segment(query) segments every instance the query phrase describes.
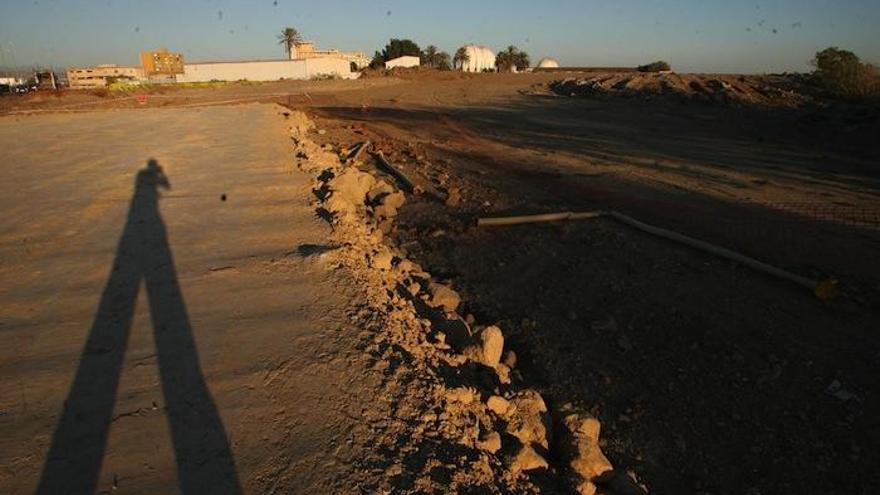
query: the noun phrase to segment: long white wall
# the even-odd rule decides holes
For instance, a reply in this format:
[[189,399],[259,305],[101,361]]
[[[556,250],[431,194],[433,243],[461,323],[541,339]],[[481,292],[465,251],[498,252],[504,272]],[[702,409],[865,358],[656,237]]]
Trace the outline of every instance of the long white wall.
[[333,75],[345,78],[352,78],[358,76],[350,72],[350,63],[346,60],[330,58],[259,61],[227,62],[191,63],[184,65],[184,73],[177,75],[176,82],[205,82],[214,80],[223,81],[236,81],[240,80],[257,81],[275,81],[281,79],[309,79],[313,77],[325,75]]

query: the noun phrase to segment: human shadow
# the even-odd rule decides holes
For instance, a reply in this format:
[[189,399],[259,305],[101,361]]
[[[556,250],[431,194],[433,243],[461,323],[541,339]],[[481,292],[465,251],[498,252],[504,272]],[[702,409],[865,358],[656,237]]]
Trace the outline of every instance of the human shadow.
[[106,446],[125,353],[131,329],[141,279],[146,288],[167,417],[172,437],[181,492],[186,494],[205,493],[237,494],[241,489],[227,436],[216,406],[203,377],[191,326],[178,279],[164,224],[158,208],[159,188],[170,188],[170,183],[157,162],[151,159],[137,175],[126,224],[119,242],[114,262],[50,447],[36,494],[95,493]]

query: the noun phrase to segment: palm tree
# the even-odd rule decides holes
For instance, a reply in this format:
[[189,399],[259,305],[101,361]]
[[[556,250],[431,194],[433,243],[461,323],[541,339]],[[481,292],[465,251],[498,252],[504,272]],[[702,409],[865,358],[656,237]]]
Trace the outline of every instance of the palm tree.
[[296,28],[286,27],[277,37],[279,45],[284,45],[289,57],[290,56],[294,47],[302,42],[303,38]]
[[527,68],[530,64],[529,55],[512,45],[505,50],[499,53],[496,58],[496,65],[499,71],[508,71],[521,70]]
[[460,47],[456,52],[453,59],[453,66],[462,69],[465,64],[470,61],[470,58],[465,47]]
[[437,62],[438,48],[434,45],[430,45],[422,52],[422,63],[429,68],[436,68]]

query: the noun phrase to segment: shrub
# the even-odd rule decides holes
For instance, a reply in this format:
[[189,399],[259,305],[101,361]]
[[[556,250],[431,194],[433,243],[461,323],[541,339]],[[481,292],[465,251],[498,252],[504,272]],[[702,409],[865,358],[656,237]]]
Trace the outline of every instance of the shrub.
[[656,61],[651,63],[637,67],[638,72],[656,72],[671,71],[671,66],[667,62],[663,61]]
[[859,57],[852,52],[834,47],[829,47],[817,53],[812,64],[817,68],[813,73],[814,81],[832,96],[840,98],[857,100],[876,99],[880,96],[880,77],[875,67],[862,62]]

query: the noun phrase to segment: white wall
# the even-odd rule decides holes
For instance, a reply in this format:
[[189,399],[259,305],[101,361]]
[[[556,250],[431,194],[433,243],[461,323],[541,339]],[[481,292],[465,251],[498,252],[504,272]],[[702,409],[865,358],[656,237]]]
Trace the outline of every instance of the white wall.
[[403,67],[407,68],[412,67],[418,67],[420,64],[420,58],[416,56],[402,56],[385,62],[386,69],[389,69],[397,67]]
[[213,80],[226,81],[236,81],[244,79],[250,81],[275,81],[281,79],[309,79],[313,77],[324,75],[334,75],[345,78],[350,78],[358,76],[350,72],[350,62],[341,59],[329,58],[314,59],[228,62],[190,63],[184,65],[184,74],[177,75],[177,82],[205,82]]

